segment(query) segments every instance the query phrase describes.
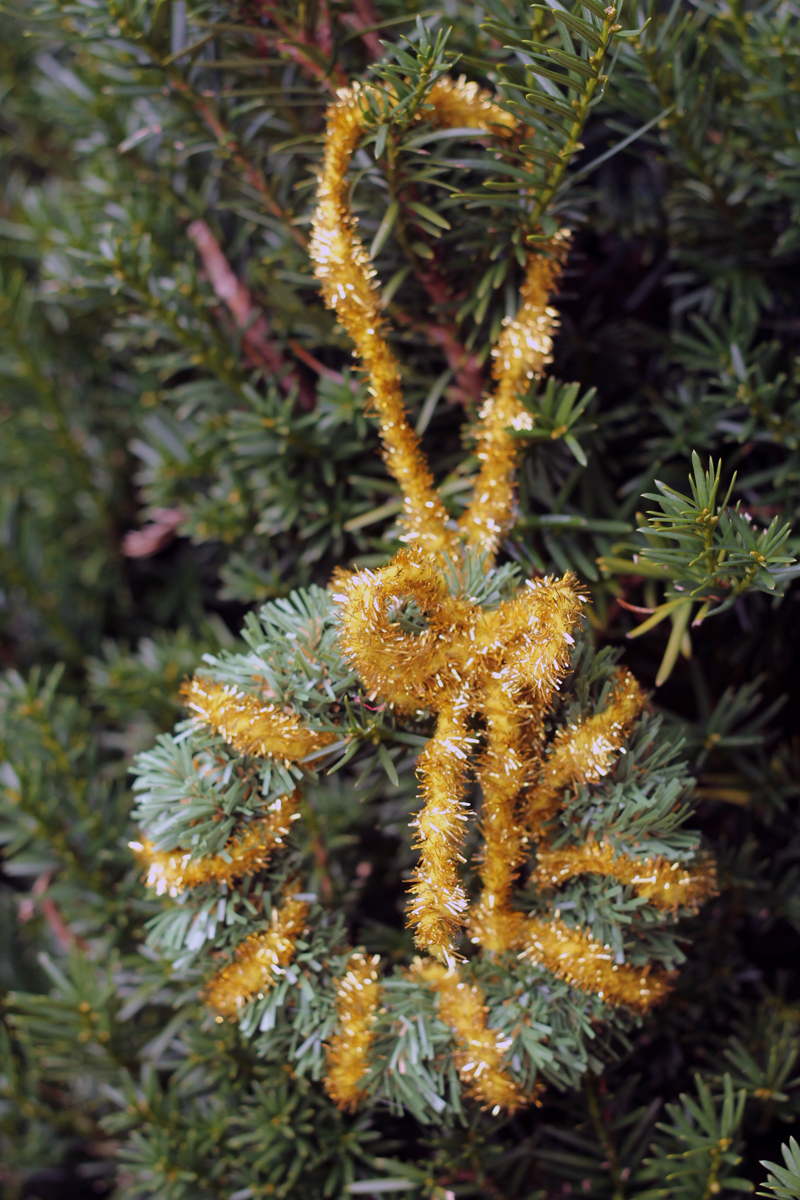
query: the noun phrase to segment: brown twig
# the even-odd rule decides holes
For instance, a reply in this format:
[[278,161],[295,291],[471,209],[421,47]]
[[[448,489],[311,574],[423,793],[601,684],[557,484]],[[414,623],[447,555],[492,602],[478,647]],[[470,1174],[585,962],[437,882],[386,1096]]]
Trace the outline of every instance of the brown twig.
[[428,339],[442,349],[449,367],[454,372],[454,385],[448,389],[449,399],[466,406],[479,403],[483,389],[483,373],[476,355],[466,349],[461,342],[452,326],[441,324],[432,324],[424,328]]
[[[317,12],[316,43],[324,55],[330,60],[333,56],[334,46],[330,13],[328,0],[320,0]],[[342,75],[341,68],[336,67],[337,72]]]
[[616,603],[624,609],[641,615],[652,615],[656,610],[653,608],[635,605],[626,601],[620,597],[616,597]]
[[420,322],[398,309],[391,314],[396,322],[424,336],[427,341],[442,350],[449,368],[453,371],[454,379],[453,386],[448,389],[448,396],[452,401],[466,406],[478,404],[483,393],[483,373],[477,357],[465,348],[459,338],[454,325],[434,321]]
[[[343,374],[323,364],[308,351],[295,339],[289,338],[287,343],[293,354],[317,374],[336,383],[342,384],[346,381]],[[357,381],[350,379],[350,388],[354,393],[358,391]]]
[[32,918],[37,907],[41,910],[47,923],[63,951],[70,951],[75,945],[85,950],[88,944],[73,932],[65,922],[53,900],[44,896],[51,881],[51,872],[44,872],[36,879],[29,896],[24,897],[19,904],[18,917],[20,923],[25,923]]
[[[479,402],[483,388],[483,373],[476,355],[466,349],[459,337],[457,327],[437,316],[435,324],[428,327],[428,338],[441,348],[455,377],[455,388],[451,389],[451,397],[465,404]],[[420,274],[420,280],[434,306],[442,306],[452,301],[449,285],[433,266]]]
[[243,331],[242,346],[253,366],[263,367],[276,377],[280,388],[286,395],[296,389],[304,407],[313,407],[313,393],[297,371],[293,369],[271,339],[271,331],[266,318],[254,303],[248,287],[236,277],[214,235],[206,222],[197,219],[188,227],[188,235],[197,247],[206,273],[216,295],[227,307],[239,328]]
[[151,521],[140,529],[127,531],[122,540],[121,547],[123,555],[129,558],[148,558],[161,551],[174,540],[178,527],[185,516],[180,508],[157,508],[151,511]]

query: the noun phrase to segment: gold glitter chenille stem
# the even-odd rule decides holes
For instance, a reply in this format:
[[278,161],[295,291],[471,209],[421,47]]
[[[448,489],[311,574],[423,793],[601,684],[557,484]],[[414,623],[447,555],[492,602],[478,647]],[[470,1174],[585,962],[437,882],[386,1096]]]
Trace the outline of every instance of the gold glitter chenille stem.
[[556,975],[582,990],[594,993],[611,1005],[623,1005],[643,1013],[665,996],[674,978],[670,973],[647,965],[641,968],[617,962],[614,950],[600,943],[585,931],[568,926],[558,918],[549,917],[545,920],[533,918],[526,923],[525,946],[520,958],[544,965]]
[[509,1074],[504,1060],[512,1039],[487,1026],[485,997],[480,987],[464,980],[457,966],[452,965],[448,968],[437,962],[416,960],[411,972],[432,987],[438,996],[440,1016],[453,1032],[456,1044],[455,1061],[459,1076],[470,1095],[484,1107],[496,1113],[504,1109],[511,1112],[534,1097],[525,1095]]
[[534,879],[544,891],[555,888],[568,879],[581,874],[598,874],[615,878],[621,883],[630,885],[636,894],[642,896],[655,906],[669,912],[681,908],[696,912],[700,905],[716,893],[716,866],[708,859],[689,865],[657,856],[637,858],[616,849],[607,842],[586,842],[580,845],[568,845],[555,850],[539,846]]
[[[202,676],[196,676],[182,686],[181,693],[197,723],[220,735],[239,754],[276,759],[285,764],[295,762],[335,740],[335,734],[308,729],[297,714],[228,685],[218,683]],[[128,844],[145,870],[146,883],[160,895],[165,893],[175,897],[188,888],[211,882],[224,885],[266,867],[275,849],[283,845],[293,822],[298,818],[296,800],[293,795],[282,795],[272,802],[266,815],[235,834],[226,844],[221,854],[197,857],[190,849],[161,850],[147,837]]]
[[273,758],[285,762],[295,762],[335,740],[336,734],[315,731],[305,726],[298,715],[284,710],[274,703],[264,703],[255,696],[241,691],[234,686],[221,684],[200,676],[196,676],[180,689],[187,706],[199,724],[204,724],[223,737],[239,754]]
[[159,851],[149,839],[128,843],[135,855],[146,869],[145,882],[159,895],[168,894],[175,898],[186,889],[208,883],[230,885],[235,880],[266,867],[271,859],[273,851],[284,844],[293,822],[298,819],[296,796],[292,794],[279,796],[271,803],[266,817],[255,821],[237,836],[226,843],[224,853],[196,858],[191,850]]
[[631,673],[624,669],[617,672],[612,695],[603,710],[577,724],[570,724],[560,729],[536,782],[528,794],[526,820],[531,836],[537,841],[543,837],[543,824],[556,815],[562,806],[565,792],[571,786],[598,783],[613,766],[620,749],[645,704],[645,694]]

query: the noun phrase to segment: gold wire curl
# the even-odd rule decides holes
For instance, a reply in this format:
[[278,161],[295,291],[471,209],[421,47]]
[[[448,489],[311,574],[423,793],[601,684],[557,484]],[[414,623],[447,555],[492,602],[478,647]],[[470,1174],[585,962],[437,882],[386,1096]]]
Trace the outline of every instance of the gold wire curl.
[[[336,734],[308,729],[296,713],[284,711],[272,703],[265,704],[256,697],[201,676],[196,676],[182,685],[181,693],[198,724],[204,724],[223,737],[237,753],[276,759],[285,764],[297,761],[334,740]],[[188,888],[211,882],[225,885],[266,866],[274,850],[283,844],[292,824],[298,817],[296,799],[289,793],[274,800],[267,814],[229,840],[221,854],[195,858],[190,850],[159,851],[146,836],[128,844],[136,857],[146,869],[145,883],[160,895],[167,893],[174,898]]]
[[608,702],[602,711],[582,721],[559,730],[526,804],[526,827],[528,835],[537,846],[537,861],[533,879],[546,891],[579,874],[598,874],[614,877],[656,906],[668,911],[684,908],[696,911],[700,905],[716,893],[716,871],[713,863],[707,858],[691,866],[652,855],[637,858],[604,842],[588,841],[578,846],[568,844],[554,850],[546,840],[544,824],[556,815],[563,805],[565,792],[571,788],[599,782],[611,769],[645,704],[646,696],[629,670],[618,669]]

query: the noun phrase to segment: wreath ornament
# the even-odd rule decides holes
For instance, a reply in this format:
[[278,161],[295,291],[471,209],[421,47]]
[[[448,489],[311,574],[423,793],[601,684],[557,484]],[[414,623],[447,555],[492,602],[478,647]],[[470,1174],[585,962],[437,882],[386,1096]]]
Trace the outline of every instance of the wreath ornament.
[[[569,247],[569,233],[561,230],[528,254],[517,315],[505,322],[492,354],[494,391],[480,409],[476,451],[480,466],[471,503],[457,524],[450,519],[404,410],[399,365],[387,340],[376,278],[349,205],[347,171],[369,117],[369,87],[343,89],[330,107],[310,253],[325,301],[350,336],[369,383],[370,404],[378,417],[385,459],[403,494],[402,549],[381,569],[336,570],[329,589],[342,656],[370,697],[389,707],[398,720],[435,718],[435,729],[416,762],[422,805],[412,822],[418,859],[411,881],[408,921],[420,954],[401,974],[404,986],[426,990],[451,1038],[450,1057],[463,1089],[485,1108],[510,1111],[533,1100],[541,1085],[535,1069],[518,1070],[508,1058],[515,1038],[499,1023],[473,968],[484,962],[506,983],[517,967],[542,969],[575,996],[593,997],[605,1006],[643,1013],[668,992],[674,973],[656,965],[626,963],[624,953],[563,918],[557,891],[567,881],[586,876],[611,877],[633,897],[631,904],[664,914],[693,911],[716,890],[713,863],[692,852],[673,858],[607,839],[565,837],[557,825],[573,793],[600,784],[611,774],[646,704],[645,694],[627,669],[611,672],[603,706],[591,715],[553,725],[586,600],[575,575],[531,579],[492,608],[452,589],[465,553],[479,554],[487,574],[513,518],[518,441],[510,434],[532,420],[520,397],[549,362],[558,313],[549,305]],[[324,1086],[339,1108],[354,1110],[375,1093],[376,1039],[392,1022],[392,999],[380,956],[347,950],[343,968],[331,981]],[[237,754],[269,761],[287,773],[326,753],[337,737],[261,694],[199,674],[183,690],[196,725],[209,729]],[[290,787],[216,855],[197,856],[185,848],[163,850],[146,834],[134,847],[155,890],[180,898],[190,887],[223,888],[265,869],[300,817],[296,792]],[[204,986],[204,998],[219,1020],[238,1020],[280,980],[307,939],[311,902],[293,879],[261,928],[244,938]],[[503,139],[516,131],[516,120],[474,84],[441,78],[428,93],[428,116],[442,129],[468,128]],[[467,828],[473,817],[465,798],[470,770],[474,770],[482,795],[477,862],[480,890],[472,903],[460,876]],[[528,915],[515,900],[528,863],[528,885],[556,895],[556,905]],[[396,614],[412,602],[425,625],[417,632],[406,632]],[[383,1072],[403,1068],[396,1052],[383,1057]]]

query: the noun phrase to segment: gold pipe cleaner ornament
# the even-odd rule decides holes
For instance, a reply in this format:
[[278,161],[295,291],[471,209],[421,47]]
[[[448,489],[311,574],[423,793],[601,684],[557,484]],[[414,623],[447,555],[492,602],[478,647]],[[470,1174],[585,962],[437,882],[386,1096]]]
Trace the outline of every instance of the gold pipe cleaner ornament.
[[379,956],[366,957],[362,952],[355,952],[350,956],[344,975],[335,982],[335,1003],[337,1022],[328,1050],[328,1067],[323,1086],[339,1108],[352,1111],[358,1108],[365,1098],[364,1077],[370,1072],[369,1051],[375,1036],[374,1029],[380,998],[380,987],[378,977]]
[[[421,549],[402,549],[382,571],[340,572],[335,576],[333,598],[341,607],[341,646],[367,687],[404,712],[427,708],[437,714],[436,732],[417,762],[425,804],[415,823],[420,861],[414,873],[410,921],[416,928],[416,944],[443,962],[452,963],[456,936],[467,921],[467,897],[458,879],[457,867],[468,811],[463,798],[471,743],[466,720],[476,714],[487,714],[488,746],[483,762],[485,847],[482,860],[483,892],[471,926],[475,939],[493,951],[511,948],[519,931],[517,916],[510,908],[512,886],[521,858],[522,840],[515,805],[525,767],[521,754],[520,725],[528,705],[545,710],[569,666],[569,649],[584,597],[579,594],[575,577],[527,581],[518,596],[491,611],[452,597],[434,558]],[[418,636],[406,634],[391,618],[400,598],[412,598],[429,623]]]
[[[405,413],[399,363],[389,344],[376,277],[350,206],[347,172],[360,140],[384,100],[377,89],[358,84],[340,91],[329,110],[310,253],[325,301],[352,339],[378,420],[385,460],[403,495],[401,550],[381,569],[336,570],[328,592],[338,618],[338,645],[347,667],[355,669],[369,697],[390,707],[398,718],[435,719],[434,731],[416,762],[422,805],[412,821],[418,860],[412,874],[408,922],[425,957],[382,991],[378,957],[350,951],[343,975],[330,979],[336,1022],[328,1043],[325,1091],[340,1108],[353,1111],[377,1090],[374,1040],[393,1028],[390,987],[424,986],[435,992],[440,1017],[453,1033],[452,1059],[467,1093],[486,1108],[511,1111],[536,1097],[540,1083],[521,1085],[511,1048],[517,1033],[500,1033],[488,1018],[493,976],[508,977],[535,963],[587,996],[580,1022],[596,998],[642,1013],[666,995],[675,973],[652,964],[634,965],[636,954],[603,944],[586,928],[566,924],[557,905],[529,915],[519,905],[517,886],[525,870],[542,897],[578,875],[610,876],[662,912],[692,911],[715,892],[715,867],[706,859],[690,865],[590,834],[571,816],[584,788],[597,786],[613,770],[641,719],[647,697],[628,670],[617,670],[592,715],[564,720],[558,694],[575,661],[573,651],[586,598],[575,575],[529,579],[509,598],[487,608],[455,587],[478,560],[490,574],[501,540],[513,524],[519,441],[514,434],[533,425],[523,397],[550,360],[557,313],[550,303],[570,246],[568,231],[557,232],[528,253],[517,314],[504,322],[492,358],[493,393],[482,404],[475,432],[479,467],[470,504],[458,522],[451,519]],[[237,753],[287,767],[331,748],[344,731],[311,729],[298,713],[262,696],[198,675],[182,691],[198,730],[218,735]],[[315,971],[328,970],[310,955],[307,899],[288,894],[265,928],[242,940],[206,986],[204,997],[219,1019],[239,1018],[282,977],[300,947]],[[150,838],[134,844],[151,887],[174,896],[200,883],[228,884],[263,870],[272,852],[287,841],[297,802],[288,794],[231,838],[221,854],[198,859],[185,849],[160,851]],[[521,131],[514,117],[474,84],[444,78],[435,82],[427,95],[424,117],[439,127],[507,139]],[[466,797],[472,772],[480,785],[478,893],[472,905],[460,872],[472,813]],[[494,963],[482,987],[470,981],[461,951],[467,940]],[[423,620],[419,633],[407,633],[398,618],[409,604]]]
[[[615,1002],[644,1010],[666,991],[667,974],[621,966],[604,946],[555,920],[544,930],[512,908],[513,888],[528,839],[540,841],[543,822],[559,811],[566,787],[597,782],[609,771],[645,701],[643,693],[629,672],[618,673],[614,695],[603,712],[559,734],[527,797],[527,812],[519,811],[523,785],[532,772],[538,728],[569,665],[568,651],[583,599],[574,576],[528,582],[519,597],[490,612],[451,596],[437,559],[444,553],[457,554],[461,543],[482,551],[490,565],[512,520],[517,444],[509,432],[531,426],[521,397],[549,360],[557,314],[549,304],[570,244],[566,230],[549,239],[544,252],[529,255],[517,316],[505,322],[493,359],[494,394],[481,408],[477,439],[480,468],[471,503],[454,531],[404,412],[398,363],[387,343],[376,278],[349,205],[346,173],[368,116],[367,88],[342,90],[329,111],[310,253],[325,299],[352,338],[369,380],[369,396],[378,415],[386,460],[404,495],[403,539],[409,546],[381,571],[336,572],[332,593],[341,610],[343,651],[371,692],[403,712],[427,709],[437,714],[436,731],[417,762],[425,807],[414,821],[420,860],[414,872],[410,916],[417,944],[444,965],[440,979],[455,980],[455,939],[466,923],[473,941],[495,953],[525,945],[524,956],[545,962],[552,971]],[[471,742],[469,719],[478,715],[485,720],[487,744],[477,770],[483,793],[480,899],[472,913],[457,871],[468,813],[464,795]],[[428,96],[434,122],[446,129],[453,122],[482,129],[514,128],[509,116],[473,85],[440,80]],[[633,882],[626,859],[572,857],[563,850],[557,867],[561,873],[615,866]],[[684,873],[678,896],[691,906],[714,890],[708,872]],[[393,617],[411,599],[428,624],[420,635],[405,635]],[[649,895],[663,897],[662,868],[644,867],[655,880]]]

